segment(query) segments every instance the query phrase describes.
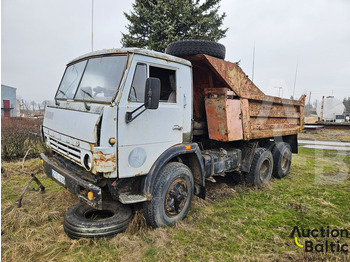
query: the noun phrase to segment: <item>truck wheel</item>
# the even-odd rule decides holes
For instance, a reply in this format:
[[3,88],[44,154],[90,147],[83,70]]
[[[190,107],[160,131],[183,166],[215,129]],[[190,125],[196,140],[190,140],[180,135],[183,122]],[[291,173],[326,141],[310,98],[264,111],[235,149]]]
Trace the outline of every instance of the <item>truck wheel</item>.
[[103,210],[97,210],[85,203],[80,203],[70,208],[66,213],[63,225],[65,233],[72,239],[85,238],[97,238],[113,236],[126,230],[132,218],[132,212],[130,207],[117,202],[107,202],[103,202]]
[[250,172],[246,174],[246,181],[253,186],[262,187],[266,186],[269,181],[271,178],[273,167],[273,157],[270,151],[265,148],[260,147],[256,149],[251,167]]
[[289,173],[291,165],[292,157],[291,147],[288,143],[282,142],[278,142],[275,146],[272,151],[272,152],[274,163],[273,173],[274,177],[278,178],[282,178],[286,176]]
[[167,47],[165,51],[168,54],[176,56],[181,57],[191,56],[199,54],[204,54],[212,56],[217,58],[224,59],[226,50],[224,45],[212,41],[202,40],[185,40],[181,41],[178,41],[170,43]]
[[148,224],[155,228],[165,226],[176,222],[183,219],[186,215],[189,209],[192,199],[194,191],[194,183],[191,171],[186,165],[176,162],[170,162],[162,168],[156,180],[155,188],[151,200],[144,203],[144,215]]

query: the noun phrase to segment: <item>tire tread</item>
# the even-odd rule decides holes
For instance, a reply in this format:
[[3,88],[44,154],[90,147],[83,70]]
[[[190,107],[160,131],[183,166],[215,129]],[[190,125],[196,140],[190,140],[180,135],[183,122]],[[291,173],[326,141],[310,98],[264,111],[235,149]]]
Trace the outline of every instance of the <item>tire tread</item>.
[[213,42],[215,41],[201,40],[182,40],[184,41],[179,41],[173,42],[168,45],[166,49],[166,53],[172,55],[176,56],[181,57],[191,56],[199,54],[204,54],[212,56],[217,58],[224,59],[225,57],[226,50],[225,46],[219,43]]

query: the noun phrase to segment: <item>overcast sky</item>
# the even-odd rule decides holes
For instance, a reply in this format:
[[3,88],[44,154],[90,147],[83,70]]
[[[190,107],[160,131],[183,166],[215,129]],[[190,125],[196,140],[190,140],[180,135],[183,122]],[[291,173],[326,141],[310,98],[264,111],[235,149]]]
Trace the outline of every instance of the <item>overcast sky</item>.
[[[350,0],[222,0],[220,12],[226,12],[227,16],[224,21],[224,27],[229,27],[226,38],[219,41],[226,46],[226,60],[235,62],[241,60],[241,68],[252,78],[253,50],[255,41],[255,59],[254,82],[264,92],[271,95],[279,95],[278,87],[283,87],[283,97],[290,97],[293,91],[297,62],[298,66],[296,82],[295,98],[303,93],[312,91],[311,100],[319,99],[323,96],[333,95],[341,99],[350,96]],[[67,63],[74,58],[91,51],[91,0],[1,0],[1,83],[17,88],[17,94],[25,100],[40,102],[44,100],[52,100]],[[122,12],[131,12],[133,1],[94,0],[94,50],[121,47],[121,32],[126,32],[125,26],[127,21]]]

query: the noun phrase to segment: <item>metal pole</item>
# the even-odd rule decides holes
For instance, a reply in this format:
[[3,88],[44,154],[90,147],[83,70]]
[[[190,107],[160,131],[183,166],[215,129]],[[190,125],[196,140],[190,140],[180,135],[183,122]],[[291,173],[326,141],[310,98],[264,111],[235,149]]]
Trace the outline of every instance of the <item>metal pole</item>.
[[298,63],[298,59],[297,61],[296,68],[294,81],[293,94],[293,99],[296,99],[294,97],[295,93],[296,81],[297,77]]
[[92,29],[91,36],[91,50],[93,53],[93,13],[94,1],[92,0],[92,20],[91,31]]
[[253,54],[253,58],[252,73],[252,82],[254,79],[254,69],[255,55],[255,42],[254,40]]
[[323,121],[323,117],[324,107],[324,96],[322,96],[322,101],[321,106],[320,117],[321,123]]
[[281,88],[282,90],[282,97],[283,95],[283,87],[275,87],[273,88],[278,88],[279,90],[279,97],[281,97]]

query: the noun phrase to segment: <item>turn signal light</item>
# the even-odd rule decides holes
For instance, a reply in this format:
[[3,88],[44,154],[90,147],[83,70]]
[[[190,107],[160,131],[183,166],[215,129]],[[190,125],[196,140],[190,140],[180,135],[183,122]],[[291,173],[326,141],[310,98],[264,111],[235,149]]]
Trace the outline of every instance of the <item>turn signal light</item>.
[[116,143],[116,139],[114,138],[110,138],[109,141],[110,144],[113,145]]
[[88,198],[89,200],[93,200],[93,193],[94,192],[90,191],[88,193]]
[[44,162],[41,158],[41,162],[43,166],[44,164]]

